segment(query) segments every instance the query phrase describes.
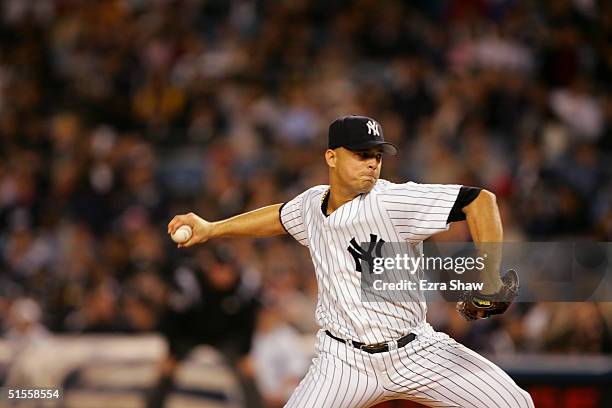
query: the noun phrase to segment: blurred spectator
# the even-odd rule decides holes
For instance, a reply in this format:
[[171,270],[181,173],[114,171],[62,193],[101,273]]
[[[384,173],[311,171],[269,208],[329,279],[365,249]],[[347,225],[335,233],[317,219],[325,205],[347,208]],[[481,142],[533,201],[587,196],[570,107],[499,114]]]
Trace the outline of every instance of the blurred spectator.
[[39,306],[32,298],[18,298],[12,304],[9,310],[6,332],[6,338],[13,344],[16,349],[21,349],[32,343],[35,343],[47,337],[49,334],[48,330],[41,323],[42,314]]
[[552,109],[568,126],[578,137],[595,140],[600,136],[603,129],[603,119],[601,106],[588,90],[588,84],[584,78],[579,78],[573,82],[569,89],[562,89],[552,92],[550,101]]
[[41,323],[42,315],[41,309],[37,302],[31,298],[25,297],[18,297],[11,304],[5,324],[5,337],[8,341],[11,363],[6,373],[3,373],[5,386],[17,386],[20,384],[25,384],[34,379],[41,376],[40,372],[27,365],[21,357],[29,355],[35,355],[43,350],[48,350],[48,340],[50,340],[50,334],[46,327]]
[[305,349],[302,339],[296,330],[283,321],[280,304],[271,303],[264,306],[260,311],[258,316],[257,333],[253,340],[252,358],[258,387],[268,408],[279,408],[284,406],[308,368],[312,351]]
[[168,355],[161,364],[159,382],[149,395],[147,407],[162,407],[167,396],[172,390],[174,376],[178,365],[198,344],[209,344],[220,350],[230,365],[234,368],[243,388],[245,400],[249,407],[260,407],[259,396],[248,368],[250,364],[248,355],[255,327],[255,320],[259,302],[259,287],[256,280],[250,278],[247,270],[241,270],[237,262],[237,256],[224,247],[215,247],[211,249],[200,249],[196,255],[197,263],[192,267],[179,267],[174,275],[176,289],[168,299],[168,308],[163,316],[159,325],[161,333],[166,337],[169,346]]
[[111,282],[101,282],[87,292],[87,300],[84,304],[83,308],[68,316],[66,324],[70,331],[87,333],[106,332],[118,331],[122,328],[118,325],[117,316],[119,312],[117,301],[117,290]]
[[[610,353],[612,344],[610,321],[603,314],[610,311],[594,303],[576,303],[544,304],[538,305],[531,310],[527,316],[525,323],[527,330],[527,338],[532,349],[543,349],[556,352],[588,354],[601,353]],[[568,315],[574,318],[567,319]]]

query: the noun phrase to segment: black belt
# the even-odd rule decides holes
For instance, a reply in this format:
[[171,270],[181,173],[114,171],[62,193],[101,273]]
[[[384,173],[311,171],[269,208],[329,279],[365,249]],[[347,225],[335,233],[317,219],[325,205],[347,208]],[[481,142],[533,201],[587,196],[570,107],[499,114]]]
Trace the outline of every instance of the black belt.
[[[371,354],[385,352],[390,351],[390,344],[385,342],[366,345],[367,344],[351,340],[346,340],[335,336],[327,330],[324,332],[330,337],[342,343],[349,344],[356,348]],[[409,334],[393,342],[397,342],[397,348],[401,348],[408,344],[416,338],[416,336],[413,332]]]

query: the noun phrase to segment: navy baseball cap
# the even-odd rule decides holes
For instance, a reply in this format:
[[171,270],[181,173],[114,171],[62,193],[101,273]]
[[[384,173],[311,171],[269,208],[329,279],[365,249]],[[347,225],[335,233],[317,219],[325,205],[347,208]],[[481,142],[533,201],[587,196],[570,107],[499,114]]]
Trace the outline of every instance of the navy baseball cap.
[[396,146],[389,142],[385,142],[382,127],[377,121],[371,118],[363,116],[352,115],[337,118],[331,124],[329,128],[328,139],[328,149],[334,149],[340,147],[344,147],[350,150],[356,151],[368,149],[372,147],[382,147],[385,154],[396,155],[398,150]]

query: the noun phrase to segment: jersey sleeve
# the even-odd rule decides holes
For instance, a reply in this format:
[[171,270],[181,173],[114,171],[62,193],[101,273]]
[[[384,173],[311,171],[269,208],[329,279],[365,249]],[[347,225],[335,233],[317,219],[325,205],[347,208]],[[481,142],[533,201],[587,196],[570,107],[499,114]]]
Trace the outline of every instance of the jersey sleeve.
[[422,241],[435,234],[448,229],[448,219],[462,185],[440,184],[421,184],[410,182],[402,184],[393,184],[380,194],[381,205],[385,207],[395,229],[402,238],[408,241]]
[[308,239],[307,232],[304,220],[304,214],[303,210],[304,206],[304,202],[307,191],[297,196],[293,199],[283,204],[280,209],[279,212],[280,221],[284,229],[297,241],[308,248]]

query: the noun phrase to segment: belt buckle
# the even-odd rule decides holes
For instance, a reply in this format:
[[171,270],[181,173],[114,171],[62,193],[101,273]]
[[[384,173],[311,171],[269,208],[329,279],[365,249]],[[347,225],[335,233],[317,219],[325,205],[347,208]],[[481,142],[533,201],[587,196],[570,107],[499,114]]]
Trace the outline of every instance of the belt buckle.
[[389,346],[388,343],[377,343],[373,344],[360,346],[362,347],[360,349],[369,353],[375,353],[384,352],[389,350]]

